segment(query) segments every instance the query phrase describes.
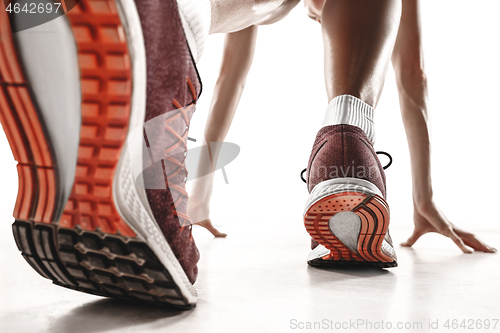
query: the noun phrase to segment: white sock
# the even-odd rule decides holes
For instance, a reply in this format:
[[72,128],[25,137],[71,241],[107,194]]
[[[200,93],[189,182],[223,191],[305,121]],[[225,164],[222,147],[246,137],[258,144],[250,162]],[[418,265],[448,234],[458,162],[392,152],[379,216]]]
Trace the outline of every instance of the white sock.
[[327,108],[323,122],[323,127],[332,125],[345,124],[359,127],[364,131],[371,142],[373,144],[375,140],[375,131],[373,118],[374,108],[356,97],[349,95],[342,95],[334,98],[329,104]]
[[203,52],[205,43],[209,33],[211,21],[211,0],[177,0],[179,10],[184,31],[190,48],[195,61],[198,62]]

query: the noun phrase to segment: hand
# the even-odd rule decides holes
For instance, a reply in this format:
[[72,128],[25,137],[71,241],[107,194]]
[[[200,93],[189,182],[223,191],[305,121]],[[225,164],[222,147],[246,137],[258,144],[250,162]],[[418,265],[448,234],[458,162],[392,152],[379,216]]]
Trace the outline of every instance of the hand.
[[199,225],[205,228],[210,232],[216,237],[219,238],[223,238],[227,236],[227,234],[221,232],[215,228],[212,224],[210,219],[206,219],[206,220],[199,222],[194,223],[195,225]]
[[433,203],[425,211],[414,208],[414,220],[415,228],[413,233],[407,241],[400,245],[410,247],[423,235],[430,232],[436,232],[452,239],[459,248],[465,253],[471,253],[475,250],[490,253],[496,253],[496,249],[485,244],[475,237],[475,235],[458,228],[451,223],[437,208]]

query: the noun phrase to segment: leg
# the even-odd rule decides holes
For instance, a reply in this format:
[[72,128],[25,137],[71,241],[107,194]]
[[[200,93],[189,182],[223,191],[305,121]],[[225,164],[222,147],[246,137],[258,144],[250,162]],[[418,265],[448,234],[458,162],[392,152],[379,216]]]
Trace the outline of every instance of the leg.
[[324,43],[325,65],[325,79],[329,102],[338,95],[348,94],[359,98],[369,105],[375,107],[381,94],[387,69],[397,33],[401,7],[401,1],[391,0],[381,0],[377,1],[357,0],[344,1],[340,0],[327,0],[324,4],[322,14],[322,26]]
[[348,262],[362,264],[369,263],[379,267],[396,267],[397,263],[392,241],[388,233],[389,211],[385,198],[386,188],[385,175],[373,148],[373,108],[377,103],[382,90],[387,68],[395,41],[402,2],[394,0],[369,1],[359,0],[348,1],[327,0],[314,18],[322,23],[325,53],[325,78],[327,91],[330,102],[323,125],[316,138],[307,170],[307,181],[310,194],[304,215],[305,227],[314,240],[312,244],[313,250],[308,259],[310,265],[336,265]]

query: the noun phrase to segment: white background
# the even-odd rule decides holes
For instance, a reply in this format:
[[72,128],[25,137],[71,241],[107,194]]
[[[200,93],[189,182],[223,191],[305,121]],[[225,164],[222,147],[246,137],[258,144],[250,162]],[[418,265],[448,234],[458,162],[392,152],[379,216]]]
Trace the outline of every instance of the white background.
[[[323,52],[320,25],[306,17],[303,5],[299,4],[286,19],[274,25],[260,28],[257,49],[253,67],[227,140],[241,146],[241,152],[237,159],[225,167],[230,185],[225,185],[221,172],[217,171],[211,209],[212,222],[228,233],[232,226],[257,222],[284,223],[291,228],[302,228],[302,211],[307,195],[306,185],[299,179],[299,173],[306,166],[316,133],[319,129],[327,103],[323,75]],[[499,218],[496,212],[499,196],[498,140],[500,109],[497,99],[500,86],[500,51],[498,47],[500,27],[500,1],[431,1],[423,1],[423,19],[426,66],[429,82],[431,123],[433,138],[433,177],[436,202],[453,222],[477,232],[499,229]],[[411,185],[408,150],[399,111],[399,106],[392,68],[388,74],[383,94],[376,111],[377,149],[392,153],[394,165],[387,170],[388,194],[393,226],[412,227]],[[224,35],[214,35],[209,38],[199,69],[204,85],[204,91],[193,118],[190,136],[201,140],[213,88],[217,78]],[[10,221],[17,191],[17,176],[14,161],[4,134],[0,133],[1,174],[0,211],[3,220]],[[304,230],[304,238],[307,244],[307,234]],[[192,148],[198,144],[190,142]]]
[[[316,133],[320,128],[327,102],[323,74],[323,51],[320,25],[308,18],[301,2],[286,19],[274,25],[260,27],[254,63],[231,129],[225,141],[237,143],[242,148],[239,157],[226,167],[229,185],[225,184],[220,170],[216,175],[210,215],[214,224],[229,227],[241,223],[251,224],[255,221],[282,222],[288,221],[291,228],[302,228],[301,214],[307,195],[306,185],[299,179],[299,173],[306,166]],[[500,52],[499,45],[500,23],[500,1],[439,1],[423,0],[422,5],[422,19],[425,57],[429,86],[431,127],[433,150],[432,154],[435,200],[446,216],[456,224],[475,231],[500,230],[499,218],[495,211],[499,197],[500,179],[498,137],[499,133],[500,109],[497,97],[500,89]],[[386,171],[388,182],[388,200],[391,207],[391,225],[412,227],[411,175],[406,139],[400,115],[399,104],[393,71],[390,67],[382,97],[376,110],[377,150],[387,151],[394,157],[394,164]],[[208,40],[205,52],[198,67],[204,84],[204,90],[192,122],[190,136],[201,140],[213,89],[218,74],[224,35],[211,35]]]

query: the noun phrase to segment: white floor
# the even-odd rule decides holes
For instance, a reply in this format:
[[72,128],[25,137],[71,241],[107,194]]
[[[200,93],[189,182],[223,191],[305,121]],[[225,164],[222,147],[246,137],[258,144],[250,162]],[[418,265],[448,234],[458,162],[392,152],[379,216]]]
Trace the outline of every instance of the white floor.
[[[499,332],[500,322],[493,331],[494,319],[499,319],[500,292],[498,288],[500,256],[477,253],[465,256],[448,241],[437,235],[428,235],[412,249],[397,247],[400,267],[388,270],[368,269],[320,269],[308,267],[305,261],[308,251],[308,238],[299,221],[287,223],[268,223],[242,224],[238,227],[222,228],[229,233],[228,239],[214,239],[204,229],[196,228],[194,233],[201,253],[200,272],[196,286],[199,293],[199,303],[192,311],[180,312],[121,302],[81,293],[55,286],[32,270],[17,251],[7,223],[0,226],[0,332],[7,332],[224,332],[265,332],[314,331],[306,326],[310,322],[333,323],[333,329],[323,327],[325,331],[333,331],[336,325],[344,325],[343,331],[369,331],[370,326],[361,325],[361,320],[371,322],[373,328],[390,325],[399,332],[428,332],[429,323],[438,320],[440,331],[456,332],[477,330],[444,328],[446,320],[458,320],[458,326],[464,319],[467,328],[473,320],[490,320],[491,326],[486,332]],[[482,238],[499,248],[499,233],[484,233]],[[400,241],[409,233],[409,229],[392,229],[393,238]],[[420,329],[396,329],[398,325],[422,325]],[[349,329],[349,322],[360,324]]]

